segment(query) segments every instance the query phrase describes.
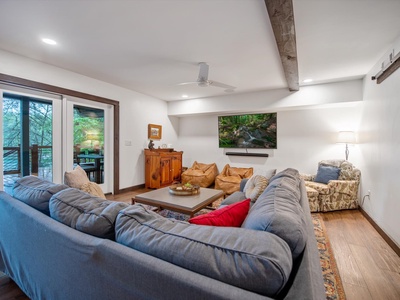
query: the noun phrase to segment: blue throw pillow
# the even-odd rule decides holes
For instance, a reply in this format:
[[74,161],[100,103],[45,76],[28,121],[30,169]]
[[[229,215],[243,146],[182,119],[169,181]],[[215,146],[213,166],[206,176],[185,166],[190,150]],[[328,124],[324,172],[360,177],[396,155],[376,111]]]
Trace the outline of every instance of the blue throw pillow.
[[327,184],[331,180],[337,180],[339,176],[340,172],[340,169],[336,167],[330,166],[326,166],[320,165],[318,169],[317,174],[315,178],[315,182],[317,182]]

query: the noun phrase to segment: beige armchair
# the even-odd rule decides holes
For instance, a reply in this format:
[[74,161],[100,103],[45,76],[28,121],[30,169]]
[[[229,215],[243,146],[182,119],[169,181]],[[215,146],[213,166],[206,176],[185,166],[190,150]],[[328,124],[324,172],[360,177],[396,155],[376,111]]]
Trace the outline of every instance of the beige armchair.
[[[354,209],[358,207],[358,191],[361,173],[359,169],[355,168],[351,163],[345,160],[325,160],[318,163],[318,172],[316,175],[302,174],[307,190],[308,195],[313,195],[310,204],[311,211],[320,211],[324,212],[329,211],[347,209]],[[337,179],[333,179],[327,180],[330,176],[324,176],[324,169],[331,173],[337,171]],[[318,192],[318,203],[314,200],[317,192]]]
[[253,168],[243,168],[231,167],[228,163],[219,175],[216,176],[215,183],[215,189],[219,189],[224,191],[227,196],[235,192],[240,190],[240,183],[242,179],[246,178],[250,178],[253,174]]
[[199,163],[195,161],[192,166],[185,171],[181,175],[181,179],[182,183],[190,183],[194,185],[198,185],[201,187],[208,187],[213,184],[218,173],[217,165],[214,163],[209,164]]

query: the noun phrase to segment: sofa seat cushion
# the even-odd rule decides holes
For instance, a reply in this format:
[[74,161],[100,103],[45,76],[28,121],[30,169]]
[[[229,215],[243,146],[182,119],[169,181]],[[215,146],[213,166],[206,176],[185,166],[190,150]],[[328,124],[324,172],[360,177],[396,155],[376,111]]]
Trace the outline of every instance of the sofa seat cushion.
[[326,184],[317,182],[308,182],[308,181],[304,184],[306,184],[306,186],[311,188],[315,190],[320,194],[323,195],[327,195],[331,194],[330,188]]
[[213,211],[209,213],[200,215],[192,218],[187,221],[190,223],[200,225],[220,226],[233,227],[240,227],[247,215],[250,207],[250,198],[245,200],[237,203],[231,204],[222,208]]
[[55,194],[60,191],[68,188],[68,186],[61,184],[56,184],[42,179],[35,176],[26,176],[16,181],[13,188],[12,192],[12,196],[17,199],[42,212],[46,214],[46,215],[50,215],[49,208],[49,201],[51,197]]
[[294,260],[303,252],[306,242],[306,228],[305,217],[301,206],[299,202],[301,194],[300,187],[301,180],[298,171],[294,169],[286,169],[272,178],[267,188],[252,207],[242,226],[244,228],[265,231],[275,234],[287,242],[292,252]]
[[171,219],[164,218],[140,205],[133,205],[119,212],[115,225],[116,235],[116,241],[127,246],[192,271],[241,288],[272,297],[276,296],[286,284],[292,268],[292,259],[289,247],[282,239],[275,235],[265,232],[236,228],[205,226],[199,226]]
[[126,208],[128,204],[120,202],[116,202],[103,199],[73,188],[69,188],[53,195],[49,202],[50,216],[54,219],[77,230],[102,238],[114,239],[115,235],[114,227],[116,216],[120,210]]

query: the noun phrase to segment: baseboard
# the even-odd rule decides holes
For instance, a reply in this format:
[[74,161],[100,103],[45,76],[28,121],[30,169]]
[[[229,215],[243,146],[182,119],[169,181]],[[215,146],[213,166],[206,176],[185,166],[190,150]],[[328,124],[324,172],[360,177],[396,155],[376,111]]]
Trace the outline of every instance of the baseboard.
[[395,252],[400,258],[400,248],[375,222],[360,206],[359,209],[360,211],[364,216],[371,224],[377,231],[387,243]]
[[122,189],[120,189],[118,193],[120,194],[121,193],[131,192],[139,189],[145,188],[145,184],[141,184],[139,185],[138,185]]

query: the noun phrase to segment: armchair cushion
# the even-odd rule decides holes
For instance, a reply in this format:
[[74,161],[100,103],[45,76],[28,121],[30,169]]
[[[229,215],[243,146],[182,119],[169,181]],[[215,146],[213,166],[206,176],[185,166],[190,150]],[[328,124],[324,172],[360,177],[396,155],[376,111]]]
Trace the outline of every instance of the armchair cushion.
[[339,178],[340,170],[339,168],[332,166],[328,166],[320,165],[318,168],[317,174],[315,178],[315,182],[318,182],[326,184],[331,180],[336,180]]
[[307,187],[309,187],[317,191],[318,191],[319,194],[322,194],[327,195],[331,193],[329,186],[326,184],[316,182],[312,182],[306,181],[305,183]]

